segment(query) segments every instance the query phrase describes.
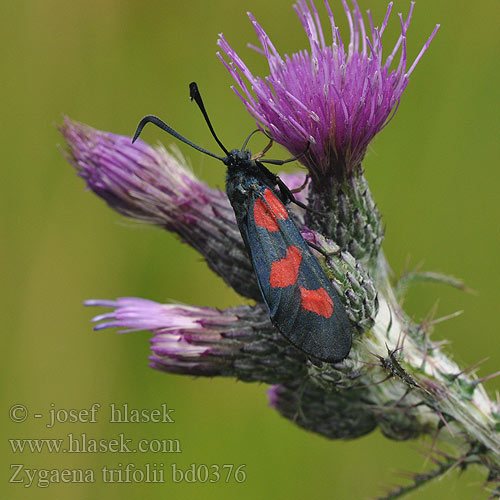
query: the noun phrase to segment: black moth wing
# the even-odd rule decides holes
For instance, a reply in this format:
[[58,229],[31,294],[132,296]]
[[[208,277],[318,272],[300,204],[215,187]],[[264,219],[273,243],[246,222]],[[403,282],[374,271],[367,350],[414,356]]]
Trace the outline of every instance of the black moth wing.
[[[348,319],[345,309],[331,283],[283,205],[267,186],[262,185],[260,189],[252,190],[250,197],[246,219],[240,221],[257,278],[263,298],[269,310],[271,321],[290,342],[310,356],[329,362],[337,362],[347,357],[351,348],[353,323]],[[296,281],[287,286],[276,287],[271,284],[272,263],[276,263],[287,257],[287,251],[293,246],[300,252],[301,258]],[[304,289],[308,291],[317,290],[323,288],[332,301],[333,312],[327,317],[304,307],[303,298]],[[279,230],[270,231],[256,222],[256,206],[258,211],[262,209],[262,202],[265,206],[268,212],[277,222]],[[270,193],[272,204],[267,201]],[[283,212],[288,214],[283,219]]]

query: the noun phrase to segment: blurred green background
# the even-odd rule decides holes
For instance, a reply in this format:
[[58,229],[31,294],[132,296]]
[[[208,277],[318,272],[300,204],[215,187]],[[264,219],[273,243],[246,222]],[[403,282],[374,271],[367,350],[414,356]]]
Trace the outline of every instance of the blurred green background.
[[[394,443],[376,433],[352,442],[331,442],[296,428],[267,407],[266,387],[219,379],[193,379],[159,373],[147,368],[148,332],[118,336],[112,331],[93,333],[89,319],[99,311],[81,307],[84,299],[134,296],[224,308],[244,302],[208,270],[197,254],[170,234],[121,218],[85,188],[56,147],[63,142],[56,128],[64,114],[94,127],[129,135],[145,113],[157,113],[186,136],[213,149],[213,142],[197,109],[189,103],[187,83],[197,79],[219,135],[228,146],[239,145],[254,125],[230,87],[231,80],[215,55],[217,34],[222,31],[257,74],[267,74],[265,60],[245,46],[257,39],[244,12],[251,10],[283,54],[307,46],[305,37],[288,0],[219,1],[117,0],[2,0],[0,9],[2,172],[2,241],[4,325],[2,371],[4,497],[13,499],[170,498],[301,498],[312,493],[319,498],[360,499],[382,494],[384,484],[401,481],[400,470],[421,471],[425,460],[416,450],[422,443]],[[500,368],[496,314],[499,310],[498,137],[498,1],[418,0],[408,37],[410,61],[418,52],[437,22],[443,26],[414,73],[395,120],[373,143],[363,165],[388,229],[384,249],[396,273],[402,270],[409,255],[411,264],[463,278],[477,296],[438,286],[416,286],[406,302],[407,312],[420,320],[439,299],[438,316],[465,309],[463,316],[439,325],[434,337],[451,340],[448,350],[463,367],[490,355],[478,372],[481,377]],[[58,484],[45,488],[8,483],[12,462],[29,468],[94,468],[163,463],[167,469],[172,461],[185,468],[190,464],[246,464],[247,480],[241,484],[171,484],[136,484]],[[111,439],[121,433],[130,438],[179,438],[184,452],[178,455],[140,454],[12,454],[5,438],[61,438],[71,433]],[[484,475],[472,470],[460,475],[457,470],[411,497],[417,499],[475,499]],[[103,412],[110,402],[137,408],[156,408],[165,402],[175,410],[176,424],[109,424]],[[87,408],[96,401],[103,406],[98,424],[60,424],[51,430],[31,415],[57,408]],[[214,186],[223,186],[224,170],[217,162],[181,146],[199,176]],[[8,417],[8,407],[21,402],[32,413],[26,424],[13,424]],[[370,7],[377,22],[384,17],[386,2],[360,0],[362,11]],[[400,24],[394,14],[385,42],[390,51]],[[151,127],[144,136],[145,140],[170,142],[170,138]],[[331,0],[337,22],[347,32],[340,0]],[[396,2],[393,13],[408,11],[409,1]],[[491,394],[500,387],[497,379],[486,384]],[[273,156],[287,156],[276,147]]]

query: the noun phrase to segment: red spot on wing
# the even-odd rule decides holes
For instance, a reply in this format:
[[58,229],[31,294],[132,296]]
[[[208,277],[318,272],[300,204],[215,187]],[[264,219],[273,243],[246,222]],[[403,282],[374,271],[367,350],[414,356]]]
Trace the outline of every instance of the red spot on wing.
[[275,195],[270,189],[266,189],[264,193],[264,197],[270,208],[277,218],[282,219],[288,219],[288,214],[283,204]]
[[263,200],[262,201],[260,198],[255,201],[254,208],[254,219],[257,226],[266,228],[270,232],[276,232],[279,230],[279,226],[275,216],[270,210]]
[[269,232],[275,232],[279,231],[278,219],[288,219],[288,214],[283,204],[274,194],[270,189],[265,189],[264,196],[265,201],[259,198],[255,201],[254,208],[254,219],[257,226],[266,228]]
[[293,285],[296,283],[298,276],[299,269],[302,259],[302,253],[296,246],[290,246],[287,250],[286,255],[283,259],[273,262],[271,267],[270,282],[272,287],[282,288]]
[[328,319],[333,313],[333,300],[324,288],[320,288],[316,290],[310,290],[300,287],[302,302],[302,307],[307,310],[311,311]]

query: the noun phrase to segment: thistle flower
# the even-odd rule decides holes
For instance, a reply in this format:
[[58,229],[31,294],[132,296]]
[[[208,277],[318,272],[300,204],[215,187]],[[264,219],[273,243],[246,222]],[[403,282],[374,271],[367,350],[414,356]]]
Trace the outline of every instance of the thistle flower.
[[413,2],[406,20],[400,15],[401,33],[392,51],[384,60],[382,38],[388,24],[392,8],[392,1],[388,6],[381,28],[375,26],[369,10],[368,17],[370,27],[368,31],[357,3],[353,0],[354,9],[351,14],[346,0],[342,0],[350,31],[350,39],[348,45],[343,41],[328,2],[324,0],[332,31],[332,43],[328,45],[313,1],[299,0],[294,7],[309,41],[310,49],[282,57],[264,30],[252,15],[248,13],[262,48],[253,47],[267,58],[270,74],[265,79],[254,75],[221,33],[218,44],[229,60],[229,64],[219,52],[219,57],[237,83],[233,89],[260,126],[268,130],[274,139],[295,155],[302,153],[310,142],[309,152],[300,159],[309,168],[314,184],[330,175],[341,177],[345,174],[350,175],[361,163],[369,143],[377,133],[381,131],[394,115],[414,68],[427,49],[439,26],[437,25],[411,66],[407,68],[406,36],[414,6]]
[[305,372],[304,355],[291,346],[274,328],[270,322],[267,311],[263,305],[253,306],[242,306],[222,311],[206,307],[197,307],[173,304],[160,304],[153,301],[137,298],[120,298],[115,301],[103,300],[91,300],[84,302],[87,306],[112,307],[114,311],[95,316],[92,321],[98,323],[94,330],[119,327],[122,332],[149,330],[154,333],[151,343],[150,367],[172,373],[202,376],[232,376],[244,381],[258,381],[270,383],[279,383],[292,380],[299,374]]
[[308,168],[311,179],[308,202],[310,207],[328,215],[319,219],[306,214],[306,223],[337,243],[358,259],[373,264],[380,250],[384,232],[380,216],[362,174],[361,164],[370,142],[392,119],[413,71],[430,44],[440,25],[437,25],[413,63],[408,69],[406,36],[414,8],[413,2],[405,20],[399,13],[401,33],[392,51],[384,58],[382,40],[390,18],[392,2],[388,6],[385,17],[380,27],[375,27],[371,14],[367,12],[370,29],[367,29],[356,0],[351,13],[346,0],[342,0],[350,31],[349,44],[345,43],[336,24],[333,13],[327,0],[325,4],[331,28],[332,42],[328,45],[314,1],[299,0],[294,7],[308,38],[310,49],[282,57],[264,30],[249,12],[249,16],[256,31],[261,47],[252,47],[265,56],[268,62],[270,75],[264,78],[255,76],[221,34],[218,43],[229,62],[219,53],[219,57],[237,83],[233,89],[256,120],[259,127],[268,130],[270,135],[294,155],[302,154],[300,161]]

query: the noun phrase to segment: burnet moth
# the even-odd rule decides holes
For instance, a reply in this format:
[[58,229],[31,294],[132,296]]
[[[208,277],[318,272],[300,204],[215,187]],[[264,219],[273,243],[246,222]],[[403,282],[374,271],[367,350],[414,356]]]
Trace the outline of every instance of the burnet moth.
[[226,156],[219,156],[195,144],[178,133],[156,116],[150,115],[144,117],[139,123],[133,138],[134,143],[147,123],[152,123],[198,151],[218,159],[227,166],[226,192],[234,211],[239,229],[253,265],[263,299],[267,306],[272,323],[290,342],[309,356],[328,362],[337,362],[347,357],[351,349],[353,324],[348,317],[336,291],[296,226],[285,206],[289,201],[307,209],[296,199],[281,179],[266,168],[263,163],[279,165],[293,161],[299,157],[286,160],[261,160],[262,153],[253,157],[247,147],[250,135],[240,150],[227,150],[218,138],[209,119],[196,83],[190,83],[190,96],[198,105],[215,140]]

